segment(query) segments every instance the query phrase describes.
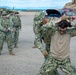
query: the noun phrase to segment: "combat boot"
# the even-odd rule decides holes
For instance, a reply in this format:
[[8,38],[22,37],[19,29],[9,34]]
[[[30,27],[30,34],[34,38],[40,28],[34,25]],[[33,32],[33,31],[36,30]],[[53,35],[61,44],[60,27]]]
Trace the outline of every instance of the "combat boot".
[[16,55],[11,51],[9,51],[10,56],[11,55]]
[[14,48],[18,48],[18,46],[16,45],[14,45]]
[[35,45],[31,48],[37,48]]

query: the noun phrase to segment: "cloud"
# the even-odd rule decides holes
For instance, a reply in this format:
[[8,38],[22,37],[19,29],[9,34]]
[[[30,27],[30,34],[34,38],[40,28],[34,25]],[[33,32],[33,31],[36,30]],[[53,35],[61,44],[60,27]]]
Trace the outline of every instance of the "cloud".
[[28,7],[26,8],[31,7],[51,7],[62,6],[60,7],[64,6],[64,4],[71,1],[72,0],[6,0],[8,1],[4,0],[0,0],[0,5],[3,6],[16,7],[20,8],[19,7],[21,8],[25,7],[23,8]]

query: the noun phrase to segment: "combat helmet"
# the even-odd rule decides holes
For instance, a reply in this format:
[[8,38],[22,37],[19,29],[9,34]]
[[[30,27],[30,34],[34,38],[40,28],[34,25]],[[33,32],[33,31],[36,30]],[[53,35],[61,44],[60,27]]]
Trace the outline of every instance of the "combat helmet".
[[6,16],[7,15],[6,11],[3,11],[2,14],[2,16]]
[[45,16],[45,12],[41,11],[39,12],[37,12],[34,16],[34,21],[38,24],[40,24],[43,20]]

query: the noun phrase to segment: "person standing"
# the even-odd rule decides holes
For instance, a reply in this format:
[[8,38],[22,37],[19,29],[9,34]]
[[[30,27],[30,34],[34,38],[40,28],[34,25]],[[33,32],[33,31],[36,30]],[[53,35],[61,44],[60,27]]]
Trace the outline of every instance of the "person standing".
[[[35,35],[35,37],[34,44],[33,48],[37,48],[36,43],[36,38],[37,36],[36,35],[39,34],[39,37],[42,44],[42,34],[40,29],[41,25],[40,23],[42,22],[40,20],[43,19],[44,17],[46,15],[41,12],[40,13],[38,12],[34,15],[33,24],[34,22],[33,27],[33,31]],[[38,14],[39,14],[41,13],[40,17],[41,16],[43,16],[41,19],[39,16],[39,20],[40,19],[39,21],[38,18],[37,20]]]
[[51,45],[50,48],[50,52],[48,55],[44,50],[41,52],[45,52],[42,54],[45,56],[47,56],[46,62],[45,60],[44,62],[40,69],[38,74],[36,75],[50,75],[48,74],[52,75],[52,71],[53,72],[58,68],[59,68],[67,75],[76,75],[76,69],[71,65],[70,54],[70,43],[71,37],[72,37],[76,36],[76,24],[74,23],[73,22],[74,27],[72,28],[71,29],[72,26],[68,20],[62,20],[61,18],[56,22],[50,21],[42,26],[42,28],[44,31],[49,29],[50,30],[49,34],[51,38],[51,43],[50,41]]
[[[48,50],[47,52],[46,48],[44,48],[41,41],[41,37],[43,37],[43,34],[41,28],[43,23],[44,24],[45,24],[50,20],[45,17],[45,13],[43,12],[37,12],[34,17],[34,21],[37,26],[35,37],[36,43],[37,48],[41,51],[43,55],[46,55],[44,53],[48,54]],[[59,74],[56,69],[52,74],[53,75],[59,75]],[[44,56],[45,60],[46,62],[47,59],[48,58]],[[45,42],[45,45],[46,43],[45,41],[47,40],[46,39],[42,40]],[[46,37],[47,38],[47,35],[45,35],[44,38]],[[47,41],[48,43],[50,41],[50,39],[48,39],[49,41]],[[50,74],[49,73],[49,75],[50,75]]]
[[19,31],[21,28],[21,20],[19,14],[19,12],[15,12],[14,17],[12,20],[14,29],[15,30],[14,33],[14,47],[17,48],[18,48],[17,44],[18,44],[19,35]]
[[10,19],[7,17],[7,14],[4,10],[2,13],[2,16],[0,28],[0,54],[1,56],[1,52],[3,48],[4,41],[8,42],[7,43],[8,48],[10,56],[11,55],[15,55],[13,52],[13,46],[12,41],[12,37],[11,33],[14,31],[12,26],[11,23]]
[[14,11],[9,11],[8,17],[10,20],[12,24],[11,24],[14,30],[14,32],[12,32],[12,36],[13,40],[12,38],[13,47],[14,45],[14,37],[15,33],[14,24],[12,20],[14,19]]

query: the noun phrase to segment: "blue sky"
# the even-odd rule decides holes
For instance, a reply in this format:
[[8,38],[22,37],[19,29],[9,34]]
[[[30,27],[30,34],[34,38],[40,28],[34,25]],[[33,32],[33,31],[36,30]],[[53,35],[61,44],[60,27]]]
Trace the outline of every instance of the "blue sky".
[[62,8],[65,4],[65,3],[73,1],[71,0],[0,0],[0,6],[6,6],[18,8],[34,8],[47,7],[47,8],[50,7],[55,8],[53,7],[58,8]]

